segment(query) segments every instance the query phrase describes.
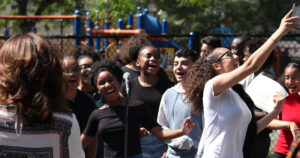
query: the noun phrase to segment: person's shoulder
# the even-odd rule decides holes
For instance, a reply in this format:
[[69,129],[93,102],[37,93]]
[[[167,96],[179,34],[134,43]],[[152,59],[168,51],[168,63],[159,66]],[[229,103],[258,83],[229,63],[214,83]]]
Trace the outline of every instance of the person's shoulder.
[[84,102],[84,103],[89,105],[90,107],[95,108],[96,108],[96,105],[89,94],[87,94],[87,93],[77,89],[77,93],[75,99],[77,99],[82,102]]
[[175,85],[171,87],[166,90],[163,95],[166,96],[173,95],[177,93],[176,89],[176,85]]
[[76,97],[81,97],[88,98],[86,97],[90,98],[92,97],[88,96],[90,95],[85,92],[78,89],[77,88],[77,93]]
[[159,82],[157,83],[161,83],[159,84],[163,85],[167,87],[171,87],[174,86],[174,83],[168,79],[163,77],[159,77]]
[[91,117],[95,118],[100,119],[108,115],[110,115],[110,113],[111,113],[109,108],[105,108],[101,107],[100,108],[94,109],[90,116]]
[[68,122],[72,124],[73,121],[75,116],[73,113],[69,112],[61,112],[55,111],[57,112],[53,112],[52,115],[55,120],[60,120],[66,122]]
[[131,82],[132,86],[140,85],[139,80],[138,82],[138,77],[134,77],[130,79],[130,84]]
[[123,73],[128,72],[130,73],[131,78],[138,77],[140,74],[140,72],[129,68],[125,66],[122,66],[121,68],[123,72]]

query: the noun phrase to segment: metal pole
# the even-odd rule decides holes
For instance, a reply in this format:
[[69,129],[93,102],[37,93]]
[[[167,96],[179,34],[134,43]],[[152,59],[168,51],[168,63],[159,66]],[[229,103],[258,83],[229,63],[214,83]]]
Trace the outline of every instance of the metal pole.
[[[81,25],[80,10],[77,10],[73,13],[75,14],[74,17],[75,15],[74,22],[74,36],[76,36],[80,35]],[[80,40],[79,38],[75,38],[74,42],[74,46],[77,47],[77,45],[80,45]]]

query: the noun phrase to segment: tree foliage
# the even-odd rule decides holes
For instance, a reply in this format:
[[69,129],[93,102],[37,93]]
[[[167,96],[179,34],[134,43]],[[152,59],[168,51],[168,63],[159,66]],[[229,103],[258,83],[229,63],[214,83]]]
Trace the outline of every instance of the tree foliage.
[[[136,13],[138,5],[146,8],[151,6],[157,9],[151,12],[150,12],[161,19],[166,18],[169,23],[169,33],[186,33],[192,31],[198,31],[201,33],[206,33],[213,28],[223,26],[232,28],[236,33],[268,33],[274,30],[279,24],[281,19],[288,11],[292,5],[292,1],[280,0],[224,0],[153,0],[149,1],[145,0],[0,0],[1,5],[0,10],[7,10],[6,7],[10,7],[10,15],[52,15],[57,14],[68,15],[73,14],[76,9],[80,9],[84,12],[82,9],[89,8],[92,12],[94,19],[104,23],[104,17],[110,17],[111,22],[116,25],[119,18],[124,18],[125,21],[130,11]],[[15,20],[9,24],[14,27],[18,26],[19,30],[28,31],[35,21],[29,20],[25,20],[19,21]],[[1,21],[0,24],[4,25],[4,21]]]
[[[59,13],[57,14],[64,15],[69,15],[74,13],[75,9],[80,9],[84,8],[86,2],[83,0],[0,0],[1,5],[10,7],[9,10],[9,15],[53,15]],[[35,20],[11,20],[11,25],[14,26],[19,26],[13,28],[17,31],[21,31],[25,32],[30,30],[31,26],[34,26],[32,25],[38,21]],[[2,10],[6,9],[2,7],[1,10]]]
[[[281,0],[259,0],[255,1],[251,0],[155,0],[149,1],[127,0],[107,0],[109,7],[110,16],[112,17],[112,21],[117,21],[118,18],[127,16],[130,11],[135,11],[137,6],[142,5],[140,6],[146,7],[150,4],[154,4],[157,8],[157,12],[152,14],[156,15],[160,11],[160,19],[167,18],[169,22],[169,32],[178,33],[186,33],[190,31],[198,31],[201,33],[206,33],[213,28],[218,27],[222,24],[227,27],[230,27],[238,33],[268,33],[274,30],[279,24],[281,19],[288,11],[292,5],[291,1]],[[99,0],[93,5],[99,8],[103,8],[95,15],[100,19],[104,17],[104,13],[108,11],[104,9],[105,4],[105,0]]]

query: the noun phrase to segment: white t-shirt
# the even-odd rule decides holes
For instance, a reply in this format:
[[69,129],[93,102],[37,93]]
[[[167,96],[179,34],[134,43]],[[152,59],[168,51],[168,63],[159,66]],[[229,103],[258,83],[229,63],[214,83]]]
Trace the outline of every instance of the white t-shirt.
[[198,151],[196,157],[207,158],[243,158],[243,146],[247,130],[248,125],[251,119],[251,113],[244,101],[240,97],[237,93],[230,88],[225,90],[215,97],[213,87],[213,78],[207,82],[205,86],[203,95],[204,113],[204,128],[201,140],[199,144]]

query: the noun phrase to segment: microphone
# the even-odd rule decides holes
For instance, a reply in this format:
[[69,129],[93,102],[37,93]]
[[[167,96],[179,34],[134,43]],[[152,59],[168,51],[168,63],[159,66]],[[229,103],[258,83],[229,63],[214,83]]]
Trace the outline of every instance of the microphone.
[[125,81],[126,93],[128,97],[130,93],[130,81],[129,83],[130,77],[130,73],[129,72],[125,72],[123,75],[123,78]]
[[129,72],[125,72],[123,75],[123,79],[125,80],[126,95],[126,100],[125,117],[125,122],[124,139],[124,158],[127,158],[127,152],[128,146],[127,148],[128,142],[128,119],[129,111],[128,107],[130,95],[130,83],[129,78],[130,80],[130,74]]

